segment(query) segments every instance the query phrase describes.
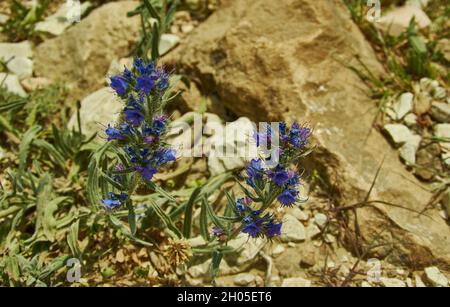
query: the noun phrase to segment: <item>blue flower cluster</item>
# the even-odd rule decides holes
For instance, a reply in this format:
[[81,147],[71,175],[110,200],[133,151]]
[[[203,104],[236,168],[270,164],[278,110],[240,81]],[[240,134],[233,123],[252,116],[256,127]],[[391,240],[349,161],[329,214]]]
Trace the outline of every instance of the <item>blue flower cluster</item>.
[[254,210],[251,208],[252,200],[248,197],[237,199],[236,208],[238,211],[241,219],[243,223],[242,232],[248,234],[251,238],[263,237],[265,236],[269,238],[272,238],[281,234],[281,223],[276,222],[272,214],[267,213],[263,215],[261,210]]
[[[152,62],[147,63],[141,59],[135,59],[131,71],[127,67],[122,74],[111,77],[111,86],[120,98],[126,102],[118,124],[113,126],[109,125],[105,131],[107,141],[114,141],[126,156],[129,165],[116,168],[115,181],[120,183],[122,179],[121,172],[130,171],[139,174],[144,181],[151,181],[154,175],[163,165],[176,160],[176,152],[163,141],[168,125],[168,118],[162,113],[163,97],[169,86],[169,76],[163,69],[158,67]],[[106,209],[116,209],[124,200],[112,193],[103,202]]]
[[[300,125],[295,122],[289,129],[285,123],[279,123],[277,131],[272,131],[271,126],[267,125],[263,132],[257,133],[255,135],[256,142],[258,147],[267,146],[264,148],[273,147],[278,144],[277,148],[271,148],[271,152],[275,152],[279,154],[276,165],[272,166],[263,159],[253,159],[247,166],[245,171],[247,176],[246,182],[252,188],[256,195],[251,198],[249,197],[238,199],[235,205],[242,225],[241,228],[243,232],[254,238],[259,237],[266,237],[270,238],[280,235],[282,223],[276,221],[273,214],[267,213],[267,209],[270,209],[271,204],[276,200],[284,207],[292,207],[298,200],[300,179],[300,175],[295,171],[290,169],[291,164],[302,155],[312,133],[312,131],[309,127]],[[256,207],[251,201],[263,203],[258,209],[251,209]],[[273,142],[273,137],[279,137],[278,142]],[[247,195],[251,194],[247,189]]]

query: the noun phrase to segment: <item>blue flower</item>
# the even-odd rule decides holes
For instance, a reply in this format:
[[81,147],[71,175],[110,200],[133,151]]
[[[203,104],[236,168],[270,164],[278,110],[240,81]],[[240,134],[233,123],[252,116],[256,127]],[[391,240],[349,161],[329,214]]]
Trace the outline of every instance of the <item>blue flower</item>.
[[140,75],[144,75],[146,72],[146,67],[143,60],[139,58],[135,58],[133,63],[134,67],[136,70]]
[[162,148],[157,151],[156,151],[154,156],[153,159],[154,162],[158,167],[164,164],[169,162],[176,161],[176,151],[170,148]]
[[153,175],[157,173],[157,170],[149,165],[143,167],[142,166],[138,166],[135,168],[136,170],[144,179],[149,181],[152,180],[153,176]]
[[296,202],[298,193],[296,190],[292,189],[287,189],[281,193],[277,198],[283,206],[291,206]]
[[298,123],[294,123],[291,128],[290,133],[290,140],[293,146],[297,148],[300,148],[306,146],[308,142],[309,137],[310,137],[312,132],[310,128],[306,127],[300,127]]
[[265,226],[265,233],[267,237],[272,238],[276,236],[280,236],[281,234],[281,230],[282,224],[280,223],[276,223],[272,220],[270,220]]
[[128,197],[129,196],[125,193],[116,194],[111,192],[109,193],[108,194],[108,198],[103,200],[102,201],[103,204],[106,210],[112,210],[116,209],[120,207],[123,201],[125,201]]
[[106,210],[113,210],[118,208],[122,205],[121,204],[120,200],[114,199],[104,199],[106,200],[102,200],[104,206]]
[[163,115],[157,115],[159,116],[155,116],[153,120],[152,132],[159,136],[163,133],[165,132],[167,125],[167,118]]
[[247,175],[251,178],[257,179],[261,179],[263,174],[262,162],[259,158],[258,160],[253,159],[250,161],[250,165],[246,168]]
[[133,74],[129,69],[125,67],[123,74],[123,77],[126,81],[131,82],[133,78]]
[[274,170],[269,173],[269,176],[277,185],[282,186],[289,178],[287,171],[279,165],[274,169]]
[[144,75],[137,78],[136,89],[136,90],[144,92],[146,94],[150,93],[150,91],[154,88],[155,84],[154,81],[148,76]]
[[250,222],[243,227],[242,231],[243,233],[247,233],[250,237],[255,238],[257,237],[261,234],[262,230],[260,226],[257,222]]
[[128,88],[128,84],[126,80],[126,79],[121,76],[114,76],[110,78],[111,82],[110,86],[115,90],[118,95],[122,97],[123,96],[126,94]]
[[241,198],[236,201],[236,208],[239,212],[243,212],[247,210],[248,207],[246,206],[244,198]]
[[107,136],[107,141],[116,140],[121,140],[125,137],[124,136],[121,131],[117,130],[119,129],[112,128],[109,124],[108,127],[105,131],[105,132]]
[[124,112],[125,120],[132,123],[133,125],[137,126],[141,124],[144,120],[144,116],[139,110],[133,109],[126,109]]

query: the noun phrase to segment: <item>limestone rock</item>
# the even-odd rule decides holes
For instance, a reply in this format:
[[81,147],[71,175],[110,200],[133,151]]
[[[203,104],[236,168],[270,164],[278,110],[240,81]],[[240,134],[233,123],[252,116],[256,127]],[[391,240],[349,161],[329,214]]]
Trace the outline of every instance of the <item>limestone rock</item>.
[[[446,140],[450,139],[450,124],[436,124],[434,128],[434,135],[438,138],[444,140]],[[440,142],[441,147],[448,151],[450,151],[450,143],[447,141],[448,142],[441,141],[443,142]]]
[[431,21],[424,11],[416,6],[406,5],[405,6],[394,9],[383,16],[377,21],[376,25],[380,28],[392,35],[397,36],[403,33],[407,29],[412,18],[414,18],[417,23],[419,28],[423,28],[428,27],[431,23]]
[[20,57],[31,58],[33,55],[32,47],[30,42],[28,41],[22,41],[24,42],[16,43],[0,43],[0,60],[5,61],[7,61],[14,57]]
[[417,135],[413,135],[399,150],[400,156],[405,162],[408,165],[414,165],[416,162],[416,153],[419,147],[420,143],[422,139],[421,137]]
[[12,60],[7,63],[7,69],[12,73],[16,75],[17,75],[20,80],[31,77],[33,72],[33,61],[28,58],[24,57],[14,57]]
[[412,132],[405,125],[399,124],[388,124],[384,126],[384,130],[386,131],[393,142],[396,146],[399,146],[404,144],[408,142],[413,136]]
[[394,110],[396,115],[396,119],[399,120],[403,118],[407,114],[411,112],[413,108],[413,102],[414,96],[411,92],[407,92],[402,94],[399,98],[397,102],[394,106]]
[[284,287],[311,287],[311,281],[305,279],[300,277],[296,277],[294,278],[288,278],[284,279],[281,286]]
[[[89,136],[96,132],[104,131],[106,126],[116,120],[120,111],[124,108],[122,103],[113,90],[108,87],[104,87],[88,96],[81,101],[80,115],[81,121],[81,126],[83,133]],[[68,124],[69,129],[78,126],[77,117],[74,113]]]
[[255,281],[255,277],[253,274],[247,273],[242,273],[238,275],[233,279],[234,284],[235,284],[238,286],[247,286],[254,282]]
[[163,34],[162,36],[161,34],[161,39],[159,47],[159,53],[161,56],[167,53],[176,46],[180,42],[180,38],[176,35],[172,34]]
[[431,108],[431,116],[437,121],[443,123],[450,123],[450,104],[441,102],[433,102]]
[[321,213],[316,213],[314,217],[314,222],[321,228],[325,226],[328,220],[327,216],[326,215]]
[[406,283],[401,280],[395,278],[391,278],[381,277],[380,280],[384,287],[396,287],[394,288],[402,287],[406,287]]
[[297,218],[289,214],[286,214],[283,220],[281,231],[281,240],[284,242],[300,242],[305,240],[306,238],[306,234],[305,229],[302,223],[297,220]]
[[[246,116],[255,121],[308,121],[315,128],[314,135],[317,146],[304,167],[318,170],[336,192],[335,200],[338,204],[346,205],[363,201],[383,157],[384,163],[372,193],[373,198],[397,204],[420,212],[431,198],[431,193],[417,187],[417,179],[405,169],[398,157],[398,152],[390,148],[384,137],[371,128],[376,112],[373,101],[367,95],[367,89],[356,74],[343,67],[342,63],[358,65],[355,54],[377,75],[382,74],[383,70],[371,48],[356,25],[352,23],[348,10],[340,0],[321,1],[309,0],[223,0],[218,10],[214,13],[164,58],[164,63],[176,63],[182,72],[194,79],[200,84],[204,95],[215,93],[228,109],[238,116]],[[432,262],[450,264],[450,245],[445,243],[448,239],[448,225],[441,219],[436,209],[428,211],[432,219],[398,207],[378,205],[377,209],[365,207],[358,210],[358,216],[364,237],[369,241],[381,231],[394,241],[403,243],[392,255],[393,261],[401,261],[404,265],[425,266]]]
[[27,95],[23,88],[22,87],[19,81],[19,78],[15,75],[3,73],[0,73],[0,84],[2,84],[7,90],[8,91],[12,93],[22,97],[26,97]]
[[138,15],[132,18],[127,17],[127,12],[132,11],[140,4],[136,1],[121,1],[108,3],[92,11],[88,16],[56,38],[46,40],[35,49],[34,63],[36,76],[48,78],[55,81],[64,81],[71,90],[69,99],[78,99],[102,87],[104,83],[104,78],[113,59],[121,58],[127,55],[139,37],[140,24]]
[[[41,32],[50,34],[56,36],[60,35],[69,27],[76,22],[79,22],[79,18],[87,11],[92,4],[89,2],[84,2],[78,5],[73,0],[74,5],[71,5],[71,1],[68,1],[63,5],[53,14],[49,16],[44,20],[35,24],[35,30]],[[75,16],[74,14],[79,14],[79,16]]]
[[439,269],[436,267],[429,267],[424,269],[424,276],[429,283],[433,286],[438,287],[447,287],[449,282],[445,275],[441,273]]

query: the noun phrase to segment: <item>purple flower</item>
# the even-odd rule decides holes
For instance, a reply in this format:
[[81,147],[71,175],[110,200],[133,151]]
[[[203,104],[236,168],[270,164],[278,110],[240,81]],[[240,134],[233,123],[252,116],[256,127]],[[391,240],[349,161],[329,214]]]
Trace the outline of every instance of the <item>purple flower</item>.
[[223,235],[224,233],[224,232],[220,227],[214,226],[212,229],[212,235],[219,237]]
[[153,144],[157,142],[158,140],[158,138],[153,136],[147,136],[145,137],[144,138],[144,142],[148,144]]
[[136,89],[136,90],[144,92],[146,94],[150,93],[150,92],[153,88],[155,84],[154,81],[148,76],[144,75],[137,78]]
[[123,171],[125,170],[125,166],[121,163],[117,163],[115,167],[116,171],[121,172],[119,171]]
[[134,109],[127,109],[124,111],[125,119],[126,121],[130,122],[134,125],[137,126],[141,124],[144,119],[144,115],[138,110]]
[[296,198],[298,193],[296,190],[292,189],[287,189],[281,193],[277,198],[283,206],[291,206],[296,202]]
[[111,82],[110,86],[115,90],[118,95],[122,97],[123,96],[126,94],[128,88],[128,84],[126,80],[121,76],[114,76],[110,78]]

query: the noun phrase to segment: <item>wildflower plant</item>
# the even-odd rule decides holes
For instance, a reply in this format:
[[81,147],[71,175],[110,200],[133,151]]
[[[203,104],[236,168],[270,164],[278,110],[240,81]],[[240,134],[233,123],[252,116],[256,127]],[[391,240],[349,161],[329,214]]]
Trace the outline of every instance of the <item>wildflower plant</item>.
[[[295,162],[310,151],[308,145],[312,130],[308,127],[295,123],[288,129],[285,123],[279,123],[274,132],[268,124],[264,132],[255,134],[257,146],[262,147],[262,151],[267,153],[267,145],[271,146],[270,152],[278,157],[275,164],[272,156],[263,154],[262,158],[254,159],[249,162],[245,170],[246,186],[240,184],[244,197],[236,199],[228,194],[228,205],[231,216],[227,219],[238,225],[228,225],[227,230],[216,226],[213,230],[213,234],[222,241],[227,234],[233,237],[240,232],[246,233],[252,238],[261,237],[271,239],[281,234],[282,221],[275,217],[276,203],[283,207],[291,207],[304,200],[300,198],[299,188],[301,181],[299,173],[292,168]],[[277,147],[272,144],[273,137],[277,137],[279,141]]]
[[[140,50],[131,67],[125,67],[122,73],[110,77],[110,86],[124,104],[117,121],[106,126],[103,135],[106,143],[92,157],[89,167],[88,196],[96,211],[107,215],[111,224],[129,239],[139,244],[159,248],[166,259],[174,268],[185,264],[195,255],[211,255],[211,275],[214,281],[224,254],[236,252],[228,243],[243,232],[251,238],[263,238],[272,239],[281,235],[282,222],[276,213],[277,206],[291,207],[300,201],[299,187],[301,183],[300,176],[293,167],[296,161],[309,152],[310,128],[296,123],[289,127],[284,123],[268,125],[254,135],[254,139],[260,151],[259,158],[251,160],[245,169],[245,186],[237,180],[242,189],[242,197],[236,198],[228,193],[225,212],[215,208],[209,197],[233,176],[229,172],[210,178],[206,184],[190,189],[188,196],[171,195],[155,182],[155,175],[165,167],[176,160],[176,152],[167,142],[169,119],[164,112],[166,105],[174,99],[173,88],[180,77],[170,74],[158,64],[158,43],[160,36],[160,29],[167,28],[166,12],[159,15],[149,1],[143,1],[142,8],[147,8],[149,14],[157,21],[151,36],[152,40],[151,60],[146,57],[149,52]],[[170,237],[163,243],[150,238],[145,241],[137,238],[137,229],[149,220],[156,221],[151,217],[157,217],[159,221],[151,226],[163,225]],[[188,240],[197,224],[205,244],[192,248]],[[134,204],[138,190],[148,193],[144,198],[149,204]],[[194,222],[194,209],[199,205],[198,224]],[[120,219],[128,216],[128,226]]]

